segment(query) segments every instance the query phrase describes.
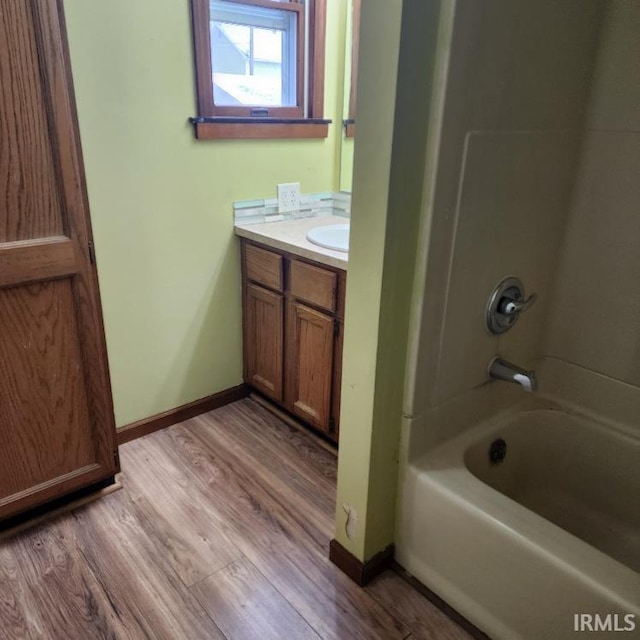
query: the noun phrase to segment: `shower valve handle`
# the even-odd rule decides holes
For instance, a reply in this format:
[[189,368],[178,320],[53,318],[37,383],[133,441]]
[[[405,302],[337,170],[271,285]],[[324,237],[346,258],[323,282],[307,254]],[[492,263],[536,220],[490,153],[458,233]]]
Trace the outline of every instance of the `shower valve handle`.
[[527,310],[537,301],[537,294],[532,294],[525,300],[520,299],[507,296],[503,297],[499,306],[501,313],[507,316],[513,316]]
[[493,335],[499,335],[509,330],[516,322],[521,312],[530,308],[538,297],[535,293],[526,298],[523,283],[512,275],[501,280],[494,288],[489,297],[485,310],[485,325],[489,333]]

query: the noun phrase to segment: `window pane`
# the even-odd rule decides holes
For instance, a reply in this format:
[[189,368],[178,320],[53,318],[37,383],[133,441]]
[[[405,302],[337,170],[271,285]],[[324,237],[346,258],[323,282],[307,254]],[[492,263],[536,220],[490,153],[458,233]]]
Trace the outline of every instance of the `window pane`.
[[211,36],[214,103],[219,106],[296,106],[296,52],[297,14],[291,11],[245,5],[217,0],[212,0],[210,4],[211,12],[210,32]]

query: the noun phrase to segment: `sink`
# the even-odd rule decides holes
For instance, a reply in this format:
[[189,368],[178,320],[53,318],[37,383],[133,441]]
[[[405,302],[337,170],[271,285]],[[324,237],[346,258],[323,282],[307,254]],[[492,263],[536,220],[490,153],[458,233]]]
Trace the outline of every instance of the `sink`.
[[335,224],[315,227],[308,231],[306,236],[309,241],[319,246],[326,248],[344,252],[348,252],[349,248],[349,236],[350,224]]

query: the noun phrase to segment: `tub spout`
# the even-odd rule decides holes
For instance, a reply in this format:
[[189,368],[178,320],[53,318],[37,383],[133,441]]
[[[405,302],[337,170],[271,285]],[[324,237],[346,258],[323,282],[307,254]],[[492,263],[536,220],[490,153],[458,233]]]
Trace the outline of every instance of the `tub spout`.
[[531,371],[526,371],[515,365],[496,356],[489,364],[489,374],[491,378],[520,384],[526,392],[531,392],[536,390],[537,386],[537,382],[535,372]]

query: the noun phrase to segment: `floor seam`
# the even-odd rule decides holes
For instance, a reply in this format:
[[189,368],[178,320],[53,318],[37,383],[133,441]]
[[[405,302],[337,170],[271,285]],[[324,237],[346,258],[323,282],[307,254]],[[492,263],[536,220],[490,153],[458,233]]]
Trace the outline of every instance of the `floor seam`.
[[192,584],[188,585],[182,581],[186,588],[190,590],[193,587],[195,587],[205,581],[231,566],[232,565],[241,560],[244,559],[248,560],[244,553],[240,553],[240,556],[234,559],[223,566],[220,567],[208,575],[203,577]]

